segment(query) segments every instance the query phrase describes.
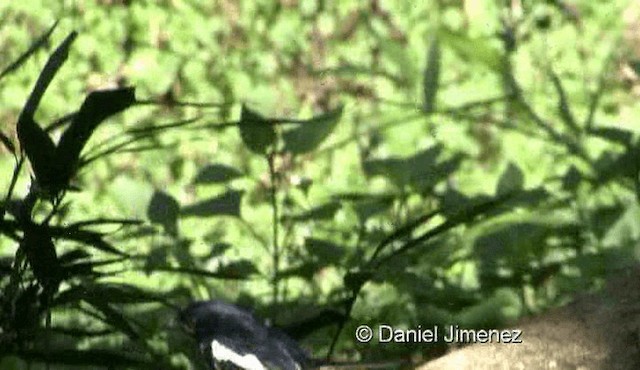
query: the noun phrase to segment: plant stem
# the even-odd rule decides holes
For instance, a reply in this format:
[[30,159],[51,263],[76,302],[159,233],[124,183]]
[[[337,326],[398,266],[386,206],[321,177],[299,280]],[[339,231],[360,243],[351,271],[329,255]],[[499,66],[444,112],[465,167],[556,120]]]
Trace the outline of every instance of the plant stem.
[[278,282],[280,259],[279,230],[279,212],[277,196],[277,176],[275,168],[275,153],[271,152],[267,157],[270,181],[272,217],[272,242],[273,248],[272,252],[273,264],[273,286],[272,297],[273,303],[277,303],[279,294],[279,280]]

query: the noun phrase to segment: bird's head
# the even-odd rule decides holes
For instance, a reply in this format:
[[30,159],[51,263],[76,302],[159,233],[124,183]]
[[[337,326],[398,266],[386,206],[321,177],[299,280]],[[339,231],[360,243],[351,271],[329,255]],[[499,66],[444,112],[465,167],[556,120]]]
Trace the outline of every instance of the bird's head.
[[179,312],[178,319],[184,329],[195,337],[201,350],[211,362],[211,366],[215,369],[218,364],[230,363],[237,367],[250,370],[261,369],[270,369],[293,370],[300,369],[309,360],[306,354],[296,343],[282,332],[266,325],[257,319],[250,311],[235,305],[218,300],[194,302]]

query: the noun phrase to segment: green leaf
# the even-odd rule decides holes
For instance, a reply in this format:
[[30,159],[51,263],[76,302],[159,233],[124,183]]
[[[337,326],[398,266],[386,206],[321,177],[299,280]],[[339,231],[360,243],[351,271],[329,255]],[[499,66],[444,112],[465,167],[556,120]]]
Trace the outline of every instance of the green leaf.
[[395,199],[393,196],[385,195],[372,195],[371,197],[354,202],[353,206],[356,213],[361,223],[378,214],[388,211],[393,204]]
[[39,184],[43,189],[56,191],[55,186],[52,187],[53,178],[56,173],[54,168],[55,158],[55,146],[53,142],[46,132],[35,122],[34,115],[46,90],[50,84],[55,75],[67,58],[70,45],[75,39],[77,34],[73,31],[58,47],[50,57],[39,76],[33,89],[19,116],[17,124],[17,133],[20,144],[31,164],[36,178]]
[[208,199],[182,208],[181,215],[188,217],[208,217],[226,215],[240,217],[240,206],[243,193],[242,191],[229,191],[219,196]]
[[0,80],[7,75],[17,69],[32,55],[40,48],[45,45],[53,31],[57,27],[58,21],[57,21],[30,46],[28,50],[21,55],[12,63],[0,72]]
[[162,225],[166,233],[176,236],[178,232],[178,217],[180,213],[180,204],[170,195],[161,191],[155,191],[147,208],[147,216],[151,222]]
[[439,160],[443,147],[438,144],[417,152],[413,155],[405,158],[399,157],[392,157],[384,159],[372,159],[368,160],[363,163],[363,170],[367,176],[382,176],[387,178],[398,187],[411,186],[422,191],[430,188],[439,182],[446,179],[459,165],[462,159],[461,155],[459,154],[448,160]]
[[470,307],[466,307],[463,311],[457,314],[456,322],[460,322],[460,325],[464,327],[498,327],[503,326],[518,315],[521,309],[521,298],[515,289],[502,288],[497,290],[490,296]]
[[491,200],[490,196],[480,194],[470,197],[452,188],[448,188],[440,197],[442,214],[448,217],[452,217],[463,210],[474,204],[480,204]]
[[67,263],[62,266],[62,274],[64,279],[79,278],[85,277],[90,277],[97,278],[109,274],[95,271],[95,268],[108,265],[120,264],[123,262],[123,258],[114,259],[103,261],[86,261],[74,263]]
[[428,246],[427,242],[442,234],[447,232],[462,224],[468,224],[474,221],[478,217],[482,215],[489,215],[501,209],[504,204],[513,199],[513,195],[510,193],[504,195],[498,196],[485,201],[475,202],[464,208],[449,212],[447,220],[405,243],[399,248],[380,258],[376,261],[376,265],[380,265],[395,257],[406,253],[411,250],[421,246]]
[[129,320],[123,313],[111,306],[110,296],[98,296],[94,295],[92,296],[87,296],[83,297],[83,300],[92,306],[97,310],[102,313],[103,317],[101,319],[104,323],[116,329],[120,332],[126,335],[133,340],[137,340],[140,339],[139,331]]
[[102,218],[88,219],[81,221],[69,223],[66,226],[70,228],[80,228],[88,226],[98,226],[115,225],[120,227],[129,226],[141,226],[143,223],[143,221],[137,219],[121,218],[104,218],[100,217]]
[[579,170],[573,165],[571,165],[564,175],[562,179],[562,189],[569,191],[575,191],[578,187],[583,176]]
[[80,109],[72,121],[70,125],[64,132],[57,147],[55,159],[57,167],[56,178],[57,185],[61,188],[65,188],[77,169],[80,154],[85,145],[96,128],[106,119],[125,110],[135,103],[135,96],[133,88],[123,88],[119,89],[94,91],[87,96]]
[[60,292],[53,302],[54,305],[63,305],[75,303],[81,300],[90,300],[104,298],[108,299],[108,303],[127,304],[134,304],[156,302],[162,301],[162,297],[155,293],[144,290],[136,286],[128,284],[110,283],[104,283],[100,284],[84,284],[72,286],[65,290]]
[[10,295],[7,288],[3,293],[7,296],[12,296],[15,301],[15,307],[20,308],[14,311],[15,315],[12,319],[12,324],[14,328],[33,329],[37,329],[41,324],[42,312],[39,307],[42,296],[40,293],[41,289],[40,285],[36,284],[32,284],[24,289],[17,290],[12,291]]
[[346,288],[351,290],[356,291],[362,287],[363,285],[374,277],[374,272],[370,270],[366,270],[364,271],[358,271],[348,272],[344,277],[343,281]]
[[423,109],[426,114],[430,114],[436,110],[436,97],[439,86],[441,59],[441,55],[439,42],[438,38],[434,36],[431,41],[429,47],[426,66],[423,77]]
[[151,265],[150,265],[145,267],[145,272],[149,273],[156,272],[166,272],[172,274],[183,274],[200,277],[227,280],[244,280],[248,278],[248,275],[238,273],[238,271],[244,270],[245,271],[249,269],[241,266],[233,268],[225,266],[219,271],[212,271],[194,268]]
[[59,257],[59,261],[61,265],[72,263],[81,260],[87,259],[91,257],[91,255],[85,251],[81,249],[73,249],[63,254]]
[[36,179],[41,188],[48,190],[51,186],[55,172],[53,169],[55,158],[55,145],[47,133],[29,116],[21,116],[18,121],[17,132],[21,148],[25,152],[33,170]]
[[304,262],[296,264],[285,269],[278,271],[277,277],[277,281],[279,281],[294,277],[298,277],[311,281],[316,273],[322,269],[326,265],[321,263],[318,261],[304,261]]
[[637,181],[639,157],[640,149],[631,147],[621,153],[610,151],[605,151],[600,155],[593,165],[597,175],[594,179],[594,182],[599,185],[603,185],[612,180],[626,177],[633,181]]
[[445,29],[441,29],[438,35],[439,39],[454,50],[463,60],[480,63],[494,72],[499,72],[502,68],[502,57],[498,49],[490,45],[485,39],[477,38],[471,38],[461,33],[452,31]]
[[[340,307],[339,304],[320,306],[317,304],[309,304],[295,303],[297,304],[286,311],[292,311],[290,315],[292,318],[291,323],[281,328],[286,333],[296,340],[301,340],[306,337],[322,328],[334,325],[347,319],[344,312],[336,307]],[[278,312],[276,312],[266,317],[273,317]],[[274,310],[279,310],[279,307],[275,307]]]
[[415,178],[412,178],[412,185],[419,191],[431,190],[437,184],[450,178],[452,174],[456,173],[465,157],[463,153],[457,153],[448,159],[439,161],[430,168],[423,169],[422,171],[417,173]]
[[496,192],[498,196],[516,192],[522,190],[524,185],[524,176],[522,172],[518,166],[510,162],[506,169],[502,174],[498,182]]
[[225,183],[245,175],[239,170],[233,167],[222,164],[210,164],[201,169],[195,177],[194,184]]
[[342,116],[343,106],[336,109],[302,122],[296,128],[286,131],[283,136],[285,146],[285,150],[294,154],[302,154],[310,152],[316,149],[332,132]]
[[234,261],[224,265],[218,268],[214,273],[222,278],[229,279],[237,279],[241,280],[250,278],[253,275],[257,274],[258,270],[254,264],[249,260],[244,259],[242,260]]
[[522,268],[545,252],[546,241],[548,236],[552,235],[557,225],[548,225],[543,222],[528,221],[524,222],[504,223],[496,225],[493,229],[486,232],[476,239],[474,245],[474,250],[480,261],[490,269],[494,266],[498,265],[502,262],[513,268]]
[[332,219],[335,215],[337,211],[341,208],[341,204],[335,201],[331,201],[298,214],[293,215],[289,215],[283,216],[283,220],[299,222],[297,221],[327,220]]
[[251,110],[243,104],[241,111],[240,121],[238,125],[241,137],[245,145],[253,152],[259,154],[266,154],[269,147],[275,144],[276,138],[275,128],[272,123],[268,121],[258,113]]
[[53,349],[49,348],[40,350],[34,349],[25,349],[18,352],[17,355],[30,362],[43,362],[71,366],[85,366],[139,368],[156,368],[157,364],[150,366],[143,358],[134,355],[129,351],[122,351],[103,349],[88,349],[84,350],[70,349]]
[[[68,52],[71,45],[77,36],[77,32],[71,32],[52,54],[47,61],[37,80],[33,90],[24,106],[20,116],[28,117],[32,119],[46,90],[57,73],[68,57]],[[20,122],[20,117],[19,119],[18,125]]]
[[4,146],[11,154],[15,155],[16,153],[15,147],[11,139],[2,132],[0,130],[0,140]]
[[340,246],[329,241],[313,238],[305,238],[305,248],[311,256],[316,257],[320,263],[325,264],[332,263],[336,263],[341,260],[344,255],[345,249]]
[[[401,77],[398,82],[402,84],[410,83],[412,88],[415,87],[415,78],[420,72],[418,67],[413,61],[410,50],[406,46],[399,42],[384,37],[380,37],[377,44],[381,49],[383,58],[389,61],[392,67],[394,75]],[[398,80],[397,77],[392,79]]]
[[88,230],[72,227],[64,227],[50,226],[49,229],[50,235],[54,238],[56,238],[75,241],[97,249],[104,252],[124,257],[128,256],[127,254],[117,249],[103,239],[104,235],[96,231]]
[[517,207],[532,207],[545,200],[550,199],[550,195],[542,186],[534,188],[506,194],[504,194],[510,198],[496,209],[494,212],[487,214],[492,217],[495,214],[504,212]]
[[592,277],[601,277],[612,273],[617,274],[621,271],[634,269],[636,266],[634,262],[638,259],[633,255],[633,250],[628,248],[605,248],[597,252],[582,253],[564,262],[568,266],[577,267],[583,276]]
[[61,269],[60,265],[52,238],[47,228],[32,224],[27,224],[24,229],[24,235],[20,247],[25,253],[28,261],[38,282],[46,289],[51,289],[51,291],[56,291],[61,279]]
[[408,183],[411,169],[407,169],[404,158],[394,157],[389,158],[379,159],[368,159],[363,164],[363,171],[367,177],[380,176],[384,177],[388,179],[397,186],[402,186]]
[[598,239],[602,239],[606,235],[612,230],[614,225],[620,221],[627,210],[626,206],[619,203],[611,205],[603,205],[592,211],[588,214],[589,219],[590,229]]
[[601,243],[606,246],[610,246],[633,245],[640,237],[640,223],[637,221],[640,220],[640,205],[632,201],[626,208],[616,222],[612,224],[610,229],[605,234],[602,239]]
[[145,265],[144,269],[147,274],[151,273],[155,268],[165,266],[167,265],[169,254],[169,249],[166,245],[162,245],[152,249],[151,251],[147,253],[145,260]]
[[398,196],[393,194],[378,194],[356,193],[345,193],[343,194],[337,194],[332,197],[341,203],[348,202],[353,203],[353,207],[358,216],[359,220],[363,222],[369,218],[377,214],[388,210]]
[[232,248],[232,245],[228,243],[220,242],[219,243],[215,243],[211,245],[210,253],[208,254],[207,258],[215,258],[221,256],[227,251]]
[[601,127],[599,128],[593,128],[588,131],[590,135],[594,135],[595,136],[611,142],[620,144],[626,146],[631,146],[633,138],[633,132],[621,128],[611,127]]

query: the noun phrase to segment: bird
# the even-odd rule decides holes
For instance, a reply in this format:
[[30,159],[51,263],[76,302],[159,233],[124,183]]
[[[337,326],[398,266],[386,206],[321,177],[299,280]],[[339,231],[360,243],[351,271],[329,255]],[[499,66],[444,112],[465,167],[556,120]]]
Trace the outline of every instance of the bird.
[[193,302],[183,309],[178,311],[178,320],[184,329],[195,337],[200,350],[207,362],[210,370],[268,370],[354,369],[395,369],[405,364],[405,361],[390,361],[374,363],[350,362],[338,362],[311,357],[297,342],[281,330],[265,323],[254,316],[251,310],[218,299]]
[[185,329],[194,335],[200,350],[207,359],[210,369],[214,370],[233,369],[256,370],[276,369],[281,370],[299,370],[312,368],[312,361],[307,352],[300,347],[297,342],[289,337],[279,329],[265,324],[255,317],[250,310],[221,300],[216,299],[205,301],[195,301],[179,312],[178,319]]

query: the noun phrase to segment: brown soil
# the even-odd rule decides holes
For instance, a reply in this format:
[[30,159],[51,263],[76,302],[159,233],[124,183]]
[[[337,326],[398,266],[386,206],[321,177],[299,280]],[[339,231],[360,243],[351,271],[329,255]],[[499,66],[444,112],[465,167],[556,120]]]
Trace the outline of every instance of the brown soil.
[[522,330],[522,344],[474,344],[452,352],[442,357],[418,367],[419,370],[452,369],[548,369],[561,370],[568,369],[579,370],[640,369],[640,267],[625,271],[610,281],[606,289],[601,293],[581,297],[565,307],[559,308],[542,315],[524,320],[513,328]]

